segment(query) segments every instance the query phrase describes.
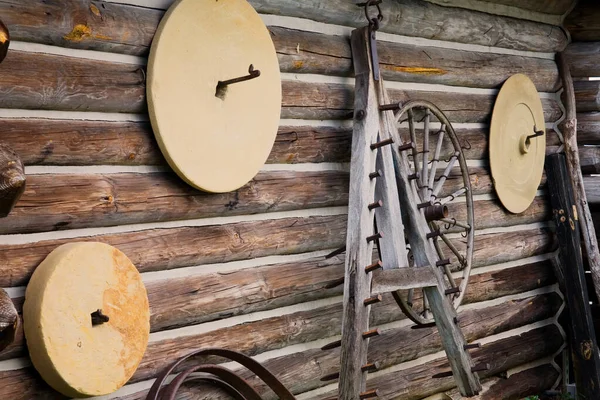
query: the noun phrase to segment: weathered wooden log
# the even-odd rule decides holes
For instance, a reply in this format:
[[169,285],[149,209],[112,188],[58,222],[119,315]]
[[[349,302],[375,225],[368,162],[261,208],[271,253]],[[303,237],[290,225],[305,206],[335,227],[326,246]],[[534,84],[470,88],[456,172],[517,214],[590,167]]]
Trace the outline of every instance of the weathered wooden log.
[[596,206],[600,204],[600,176],[583,176],[583,183],[584,183],[587,200],[590,205]]
[[577,141],[579,145],[600,145],[600,112],[592,112],[590,113],[576,113],[577,125]]
[[[339,305],[253,322],[202,334],[158,341],[150,343],[144,358],[131,382],[147,379],[156,375],[169,361],[187,353],[192,348],[220,345],[226,347],[244,351],[252,355],[296,342],[307,341],[339,333],[341,309]],[[496,333],[507,331],[552,316],[558,309],[561,300],[555,293],[502,303],[483,310],[464,311],[460,316],[465,334],[470,341]],[[325,352],[314,349],[269,360],[264,363],[266,367],[275,372],[287,387],[295,393],[313,389],[325,384],[319,380],[323,373],[339,367],[339,350]],[[418,358],[441,350],[441,344],[434,328],[415,331],[406,326],[383,333],[372,341],[371,348],[377,358],[381,359],[383,368]],[[555,345],[553,330],[542,328],[542,332],[548,335],[549,346],[538,345],[527,340],[528,334],[511,341],[517,343],[515,361],[521,363],[536,354],[546,355],[549,348]],[[14,385],[27,385],[32,378],[31,369],[0,372],[0,379],[5,383],[0,389],[0,396],[15,393],[15,400],[28,398],[17,393]],[[397,318],[400,314],[395,306],[394,312],[377,320],[380,322]],[[40,385],[36,392],[41,396],[52,393]],[[512,366],[511,355],[498,361],[510,363],[503,370]],[[523,343],[537,350],[522,350]],[[254,335],[249,332],[261,331],[261,335]],[[244,378],[251,378],[246,372]],[[297,326],[290,330],[289,325]]]
[[[149,123],[145,122],[84,121],[76,120],[34,119],[0,119],[0,140],[9,145],[19,154],[25,165],[167,165],[158,148]],[[281,125],[267,163],[284,163],[350,162],[350,144],[352,127],[306,126],[289,126]],[[488,140],[489,130],[485,128],[461,128],[455,128],[459,141],[465,145],[463,152],[466,159],[484,159],[488,157]],[[547,146],[558,146],[560,142],[555,132],[548,128],[547,133]],[[402,137],[408,138],[408,128],[401,128]]]
[[600,9],[595,1],[580,1],[570,14],[564,19],[564,26],[569,32],[573,42],[583,42],[600,41]]
[[573,84],[575,92],[576,105],[578,113],[594,111],[600,111],[600,81],[575,81]]
[[[349,85],[326,83],[316,83],[296,81],[282,81],[283,90],[282,113],[282,118],[319,119],[347,119],[353,114],[353,87]],[[489,122],[495,98],[491,95],[466,93],[457,93],[442,91],[388,90],[391,102],[405,102],[418,99],[431,101],[441,109],[453,123],[464,122]],[[562,111],[556,101],[550,98],[542,98],[545,120],[549,122],[558,120],[562,115]]]
[[581,248],[579,224],[570,173],[567,170],[566,157],[560,153],[546,157],[545,168],[548,178],[548,184],[559,245],[559,256],[563,265],[561,269],[564,276],[564,282],[561,282],[565,289],[566,300],[570,314],[569,333],[575,376],[579,394],[585,398],[600,398],[600,360],[595,330],[589,305]]
[[[572,0],[529,0],[525,2],[518,0],[482,0],[480,2],[497,5],[504,5],[518,8],[523,10],[527,10],[556,15],[562,15],[572,8]],[[456,6],[457,0],[440,0],[440,4],[448,6]]]
[[[529,396],[535,396],[551,388],[559,377],[559,373],[553,365],[546,364],[512,374],[508,378],[500,377],[494,377],[487,379],[482,382],[484,389],[479,396],[474,397],[473,400],[517,399],[523,399]],[[456,389],[445,393],[448,397],[448,400],[462,400],[462,398]]]
[[[503,82],[514,73],[526,71],[540,92],[552,92],[558,89],[559,81],[556,65],[552,60],[529,57],[452,49],[440,47],[388,42],[378,39],[378,51],[381,73],[386,80],[395,81],[446,84],[444,85],[490,88],[500,87]],[[340,76],[352,76],[352,69],[350,45],[347,37],[300,31],[274,26],[270,26],[270,30],[280,62],[280,68],[283,72],[320,74]]]
[[564,52],[565,58],[569,65],[572,77],[584,77],[584,78],[600,76],[600,63],[598,63],[598,58],[600,55],[600,41],[587,43],[583,42],[575,42],[568,45]]
[[[2,65],[4,73],[0,77],[0,93],[10,93],[10,96],[0,96],[0,107],[10,108],[141,113],[146,112],[145,89],[145,77],[142,66],[45,54],[14,51]],[[290,81],[283,81],[282,118],[323,119],[347,119],[352,114],[353,98],[353,85]],[[403,91],[390,91],[392,101],[405,101],[416,98],[430,100],[447,112],[453,122],[481,122],[489,119],[495,96],[491,95],[407,90]],[[546,121],[553,121],[559,119],[562,111],[554,99],[544,99]]]
[[0,352],[7,348],[15,339],[16,332],[18,331],[19,325],[19,316],[13,302],[8,294],[4,289],[0,289]]
[[[563,339],[557,327],[552,325],[530,331],[519,336],[506,338],[487,345],[480,349],[472,351],[475,363],[489,365],[489,369],[478,373],[483,377],[488,377],[526,362],[535,360],[551,354],[562,345]],[[447,370],[448,366],[446,359],[437,359],[418,366],[406,369],[402,374],[395,372],[383,375],[379,375],[371,380],[368,387],[373,388],[377,387],[382,398],[396,398],[406,400],[415,400],[451,389],[454,385],[452,377],[434,379],[430,378],[436,374]],[[314,399],[322,400],[336,394],[334,391],[314,396]]]
[[252,214],[346,205],[348,200],[348,173],[332,171],[312,172],[292,172],[278,171],[260,173],[245,186],[233,192],[218,194],[209,194],[193,189],[171,173],[150,173],[146,174],[126,173],[102,175],[57,175],[46,174],[30,176],[27,188],[17,207],[0,225],[0,233],[20,233],[140,223]]
[[582,235],[589,266],[594,283],[596,295],[600,298],[600,252],[586,196],[585,188],[580,165],[577,138],[577,130],[576,109],[574,88],[566,53],[559,53],[557,56],[557,62],[561,78],[563,82],[566,115],[565,115],[563,135],[564,135],[566,161],[573,192],[574,202],[576,209],[576,219],[579,219],[581,228]]
[[25,190],[26,184],[26,180],[23,163],[18,155],[9,147],[0,142],[0,218],[6,217],[13,209]]
[[[579,154],[581,169],[583,174],[600,174],[600,147],[592,146],[579,146]],[[586,196],[588,189],[586,186]]]
[[[246,269],[226,274],[199,275],[149,282],[147,286],[151,310],[151,328],[153,332],[196,324],[274,308],[341,294],[343,286],[338,286],[332,289],[325,288],[326,284],[343,274],[343,261],[338,258],[325,262],[321,259],[298,263],[278,264],[252,269]],[[549,261],[544,261],[499,271],[480,274],[472,276],[464,304],[473,303],[541,288],[556,283]],[[386,295],[383,302],[376,306],[377,314],[372,317],[373,323],[381,324],[396,318],[405,318],[403,314],[398,312],[396,301]],[[22,328],[18,328],[15,342],[0,355],[0,360],[23,356],[25,353]],[[414,301],[418,307],[422,301],[421,291],[416,291]],[[13,299],[18,311],[22,309],[23,298]]]
[[[112,3],[90,4],[82,0],[62,0],[47,4],[32,0],[23,0],[18,2],[0,3],[0,14],[11,29],[14,40],[37,42],[65,47],[79,48],[139,55],[147,55],[152,38],[164,11],[155,9]],[[563,49],[568,40],[563,32],[549,25],[445,7],[409,0],[398,2],[383,5],[383,11],[387,18],[383,21],[382,30],[386,32],[442,40],[535,51],[555,52]],[[300,8],[294,1],[253,0],[249,2],[261,13],[305,18],[321,22],[354,27],[365,26],[363,10],[349,2],[338,0],[324,4],[317,2],[308,2]]]

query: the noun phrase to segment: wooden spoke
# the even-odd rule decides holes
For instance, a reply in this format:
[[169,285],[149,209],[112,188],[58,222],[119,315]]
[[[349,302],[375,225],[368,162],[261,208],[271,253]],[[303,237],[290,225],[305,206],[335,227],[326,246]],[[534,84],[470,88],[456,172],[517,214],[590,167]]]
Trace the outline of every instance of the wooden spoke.
[[429,198],[433,192],[433,187],[437,170],[438,163],[445,135],[445,126],[446,125],[442,124],[441,128],[438,132],[438,138],[436,148],[434,155],[432,159],[431,169],[428,184],[427,182],[428,192],[426,198]]
[[460,222],[453,218],[446,218],[439,220],[449,226],[445,230],[449,230],[451,227],[456,226],[460,227],[468,231],[471,229],[470,225]]
[[433,191],[432,196],[434,198],[436,198],[444,184],[452,169],[455,165],[458,160],[458,158],[461,153],[458,151],[456,151],[449,160],[447,165],[443,173],[438,180]]
[[426,109],[426,113],[424,121],[423,143],[422,160],[422,164],[420,172],[421,185],[422,185],[421,191],[422,193],[421,198],[424,199],[428,192],[428,179],[429,165],[428,167],[429,159],[429,129],[430,119],[431,115],[429,109]]
[[444,205],[452,201],[463,194],[467,193],[467,188],[463,187],[450,195],[436,202],[442,205]]
[[440,233],[440,237],[448,247],[454,254],[458,260],[461,265],[461,266],[465,264],[465,259],[463,255],[460,252],[448,238],[445,233]]

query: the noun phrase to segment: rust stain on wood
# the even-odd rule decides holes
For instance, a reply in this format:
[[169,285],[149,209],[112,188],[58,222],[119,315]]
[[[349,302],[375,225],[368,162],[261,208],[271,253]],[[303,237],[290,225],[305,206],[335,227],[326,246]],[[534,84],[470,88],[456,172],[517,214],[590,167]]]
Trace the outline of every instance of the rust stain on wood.
[[404,72],[413,74],[428,75],[445,75],[447,72],[444,70],[439,68],[423,67],[412,67],[389,65],[382,65],[383,69],[391,70],[397,72]]
[[100,10],[93,4],[90,5],[90,10],[91,10],[93,14],[100,17],[101,15]]
[[580,349],[582,357],[586,360],[590,360],[593,354],[592,342],[588,340],[581,342],[580,347]]
[[66,40],[74,42],[79,42],[85,39],[85,38],[92,37],[96,39],[103,40],[110,40],[111,38],[105,35],[97,34],[92,35],[92,29],[84,24],[77,24],[70,33],[62,37]]

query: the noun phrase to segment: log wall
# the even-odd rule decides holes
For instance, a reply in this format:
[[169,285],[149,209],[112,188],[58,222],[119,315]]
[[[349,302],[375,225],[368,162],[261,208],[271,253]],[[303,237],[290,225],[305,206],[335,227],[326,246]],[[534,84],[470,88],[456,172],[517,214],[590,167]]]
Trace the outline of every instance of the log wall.
[[[6,287],[20,311],[28,278],[43,258],[58,245],[73,240],[103,241],[119,247],[142,272],[150,298],[152,334],[145,358],[128,385],[107,398],[143,399],[157,373],[175,358],[199,347],[220,346],[242,351],[265,363],[301,399],[320,399],[335,395],[336,384],[319,379],[339,369],[338,351],[321,352],[320,347],[340,337],[343,288],[329,285],[343,276],[344,255],[325,261],[324,255],[345,243],[353,89],[349,33],[364,22],[363,12],[349,1],[250,0],[272,33],[282,72],[283,107],[277,140],[264,168],[249,184],[230,194],[205,194],[188,187],[171,172],[156,145],[145,109],[145,61],[155,29],[171,0],[90,1],[86,0],[0,0],[0,15],[12,34],[11,49],[0,70],[0,140],[17,150],[26,165],[27,189],[13,213],[0,221],[0,287]],[[519,216],[505,212],[495,196],[487,160],[489,122],[497,91],[504,80],[518,71],[529,75],[541,93],[547,124],[548,153],[559,149],[562,106],[556,91],[561,87],[553,54],[567,46],[567,37],[557,26],[413,0],[384,1],[379,50],[382,72],[393,100],[423,99],[432,101],[448,114],[465,146],[475,198],[476,232],[473,275],[459,319],[467,339],[484,345],[472,355],[477,362],[491,365],[482,375],[484,386],[480,399],[519,398],[551,388],[561,374],[553,360],[564,344],[563,333],[556,320],[563,304],[550,264],[556,248],[543,181],[533,205]],[[369,380],[386,398],[419,399],[442,393],[457,398],[452,378],[430,379],[448,368],[436,329],[413,330],[390,296],[373,307],[372,322],[383,334],[372,341],[370,353],[382,366]],[[14,343],[0,355],[0,399],[61,399],[33,372],[21,331]],[[183,389],[188,399],[217,399],[221,396],[198,385]],[[583,168],[598,170],[600,155],[582,147]],[[556,0],[553,14],[559,15],[568,2]],[[456,177],[449,177],[448,191],[458,184]],[[501,3],[516,9],[518,3],[506,0]],[[461,213],[460,202],[449,206]],[[465,245],[456,237],[456,247]]]

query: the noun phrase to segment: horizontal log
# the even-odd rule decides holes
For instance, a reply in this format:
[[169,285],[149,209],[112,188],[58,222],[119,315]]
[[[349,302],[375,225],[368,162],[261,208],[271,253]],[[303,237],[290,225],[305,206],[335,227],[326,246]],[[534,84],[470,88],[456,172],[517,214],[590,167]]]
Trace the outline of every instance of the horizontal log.
[[[552,52],[559,51],[567,45],[566,35],[554,26],[454,8],[444,7],[415,0],[403,0],[381,4],[381,8],[385,17],[381,24],[381,31],[389,33],[440,40],[535,51]],[[252,0],[250,2],[258,12],[304,18],[326,23],[355,27],[365,26],[364,11],[351,2],[340,0],[331,0],[325,4],[317,0],[304,1],[300,7],[294,0]]]
[[600,202],[600,176],[584,176],[583,180],[587,201],[591,205],[599,206]]
[[170,173],[130,173],[82,175],[63,174],[59,176],[48,174],[29,176],[25,193],[15,210],[1,222],[0,233],[23,233],[141,223],[229,216],[347,205],[348,197],[348,173],[331,171],[313,172],[277,172],[261,172],[243,187],[235,191],[221,194],[210,194],[194,189]]
[[580,146],[579,151],[580,163],[583,174],[596,174],[600,173],[600,147],[592,146]]
[[591,112],[587,113],[579,113],[576,115],[577,121],[577,140],[579,145],[600,145],[600,112]]
[[[540,92],[554,92],[560,86],[556,64],[553,60],[512,55],[451,49],[440,47],[387,42],[383,40],[378,40],[378,53],[382,76],[387,80],[394,81],[429,83],[471,87],[490,88],[500,87],[505,80],[513,74],[526,71]],[[347,37],[300,31],[274,26],[270,26],[270,30],[280,62],[280,69],[285,72],[349,76],[353,75],[351,52],[349,41]]]
[[[332,216],[302,217],[263,221],[236,223],[217,225],[163,229],[153,229],[122,233],[82,237],[77,240],[105,242],[117,247],[127,255],[141,272],[161,270],[202,264],[226,262],[273,255],[294,254],[340,247],[345,243],[346,219],[344,215]],[[24,285],[35,268],[53,249],[64,243],[74,241],[70,239],[45,240],[32,243],[13,245],[0,245],[0,264],[5,266],[0,281],[0,287],[7,287]]]
[[[58,177],[52,174],[30,175],[24,194],[11,214],[3,220],[0,226],[0,234],[29,233],[60,230],[217,217],[297,210],[320,207],[345,206],[348,202],[348,173],[336,171],[304,172],[273,171],[260,173],[243,187],[233,192],[218,194],[209,194],[193,189],[171,173],[63,174]],[[543,199],[537,199],[536,204],[525,213],[518,215],[507,213],[494,201],[475,201],[475,212],[481,222],[478,227],[506,226],[546,219]],[[469,170],[473,195],[493,193],[492,179],[485,168],[473,168]],[[446,181],[440,193],[440,197],[449,195],[464,186],[462,178],[457,169]],[[465,208],[462,203],[450,205],[450,216],[462,220],[466,219]]]
[[[159,150],[149,123],[141,122],[85,121],[73,120],[39,119],[0,119],[0,139],[16,151],[27,165],[167,165]],[[281,126],[270,154],[266,163],[297,163],[350,162],[351,127],[338,128],[323,126]],[[488,157],[488,142],[489,128],[455,128],[460,142],[465,146],[463,151],[467,159],[484,159]],[[547,129],[547,146],[556,146],[561,143],[553,130]],[[407,141],[409,137],[407,128],[401,128],[401,135]],[[421,134],[416,141],[421,145]]]
[[[486,379],[482,381],[483,390],[480,395],[472,398],[474,400],[517,399],[523,399],[529,396],[536,396],[551,388],[559,377],[559,373],[553,365],[546,364],[512,374],[508,378],[500,377],[494,377]],[[450,398],[447,400],[462,400],[463,398],[460,394],[457,389],[444,393]]]
[[[253,355],[273,347],[285,346],[294,342],[312,340],[316,337],[339,334],[341,323],[341,304],[236,326],[217,331],[174,339],[168,339],[150,343],[142,362],[131,382],[153,377],[170,362],[193,349],[211,346],[223,346]],[[500,304],[484,310],[466,311],[460,314],[466,336],[470,340],[505,331],[551,316],[558,310],[560,299],[555,293]],[[407,326],[386,332],[371,341],[370,353],[382,360],[384,368],[402,362],[411,360],[441,350],[441,343],[434,328],[416,331]],[[304,352],[280,357],[268,361],[264,364],[279,376],[285,385],[296,393],[324,385],[318,380],[323,373],[339,364],[339,356],[336,351],[324,352],[317,350],[309,350]],[[0,390],[0,396],[4,396],[13,384],[27,384],[32,377],[30,367],[23,370],[0,372],[0,377],[5,384]],[[40,390],[41,394],[52,392],[48,390]],[[410,334],[411,340],[405,340],[406,336]],[[250,332],[261,332],[256,336]]]
[[0,77],[0,107],[5,108],[115,112],[142,112],[146,111],[145,90],[145,74],[142,66],[38,53],[33,53],[11,50],[2,65],[2,73]]
[[[469,4],[474,2],[479,3],[488,4],[488,12],[493,12],[496,5],[510,6],[519,9],[524,14],[528,11],[533,11],[547,14],[558,15],[562,15],[571,9],[573,4],[573,0],[529,0],[525,2],[518,0],[439,0],[439,4],[447,6],[469,8]],[[527,19],[527,15],[520,17]]]
[[[141,67],[129,64],[115,63],[40,53],[13,51],[3,62],[4,73],[0,76],[0,93],[6,94],[0,98],[0,107],[8,108],[141,113],[146,112],[145,89],[145,74]],[[319,119],[346,119],[352,116],[354,91],[351,85],[291,81],[282,81],[282,118]],[[406,101],[410,99],[424,99],[432,101],[445,111],[453,122],[480,122],[489,120],[495,96],[474,94],[421,91],[402,91],[394,90],[389,92],[393,101]],[[545,116],[547,121],[556,121],[562,112],[554,99],[544,99]]]
[[598,63],[598,58],[600,55],[600,41],[596,42],[591,42],[587,43],[583,42],[575,42],[568,45],[564,52],[567,62],[569,63],[571,75],[574,77],[584,77],[584,78],[600,76],[600,63]]
[[573,81],[576,103],[577,112],[582,113],[582,112],[599,111],[600,109],[600,81]]
[[[283,98],[282,118],[317,119],[347,119],[353,115],[353,87],[349,85],[326,83],[317,83],[294,81],[283,81],[282,85],[284,93]],[[494,95],[481,94],[406,90],[388,90],[389,96],[392,102],[406,102],[410,100],[427,100],[432,102],[445,112],[451,122],[489,122],[495,99]],[[549,98],[543,98],[542,102],[546,121],[550,122],[558,120],[562,115],[562,111],[556,100]]]
[[[564,341],[557,326],[549,325],[525,333],[521,335],[499,340],[471,352],[473,360],[476,365],[483,364],[489,364],[490,368],[486,371],[479,372],[480,377],[489,377],[511,368],[548,356],[559,349]],[[367,382],[367,388],[377,388],[381,398],[395,398],[405,400],[415,400],[448,390],[456,386],[452,376],[444,378],[432,379],[433,375],[447,371],[449,367],[446,358],[440,358],[426,363],[397,372],[386,374],[381,374]],[[335,390],[313,397],[313,399],[325,399],[336,394]]]
[[[35,0],[13,0],[0,2],[0,14],[11,32],[12,39],[60,46],[122,53],[146,56],[153,36],[164,11],[160,10],[112,3],[89,3],[82,0],[64,0],[41,4]],[[553,52],[562,50],[567,45],[567,39],[563,32],[549,25],[468,11],[442,7],[412,0],[382,5],[384,14],[389,17],[383,21],[381,29],[385,32],[442,40],[535,51]],[[329,1],[327,5],[312,1],[300,7],[293,1],[253,0],[249,2],[261,13],[305,18],[331,24],[358,27],[364,25],[364,13],[352,3],[339,0]]]
[[600,41],[600,11],[595,2],[591,1],[588,2],[580,1],[570,14],[564,19],[564,26],[569,32],[573,42],[581,42]]

